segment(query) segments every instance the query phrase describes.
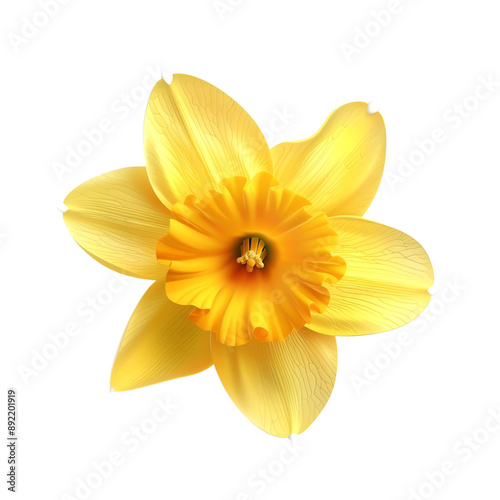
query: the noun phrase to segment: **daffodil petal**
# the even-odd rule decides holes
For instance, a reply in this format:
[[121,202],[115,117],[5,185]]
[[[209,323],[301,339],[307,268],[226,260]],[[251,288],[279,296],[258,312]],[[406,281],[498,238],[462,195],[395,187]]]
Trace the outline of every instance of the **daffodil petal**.
[[170,85],[161,80],[154,87],[148,102],[144,130],[144,144],[146,164],[153,188],[164,204],[170,208],[175,202],[183,202],[188,195],[202,196],[218,188],[219,181],[227,177],[240,176],[250,178],[260,171],[272,172],[272,160],[265,138],[251,117],[233,100],[223,92],[205,81],[187,75],[175,74]]
[[307,139],[279,144],[271,149],[275,171],[274,175],[281,184],[308,199],[315,209],[325,212],[328,216],[343,215],[363,215],[373,199],[380,183],[384,166],[386,146],[386,136],[384,123],[380,113],[369,114],[365,102],[353,102],[336,109],[327,119],[317,133]]
[[80,185],[69,194],[64,202],[68,209],[63,215],[65,223],[76,242],[90,255],[109,268],[127,275],[147,279],[157,279],[165,275],[168,268],[156,261],[156,249],[157,241],[168,233],[171,213],[157,198],[150,184],[145,167],[131,167],[110,172],[94,178]]
[[192,308],[175,304],[166,297],[163,278],[156,282],[147,290],[134,311],[123,335],[115,360],[111,376],[111,387],[116,391],[124,391],[194,374],[203,371],[212,365],[210,346],[210,334],[199,329],[187,317]]
[[263,342],[255,341],[236,347],[224,345],[216,340],[216,336],[212,333],[212,357],[220,379],[230,397],[246,417],[265,432],[280,437],[288,437],[291,433],[299,434],[308,428],[326,405],[334,386],[337,366],[337,351],[335,337],[322,335],[303,328],[298,331],[294,331],[281,342]]
[[325,334],[340,336],[350,336],[370,334],[391,330],[403,326],[417,317],[429,303],[430,295],[427,291],[434,281],[433,269],[427,254],[420,244],[408,235],[390,227],[368,220],[356,217],[331,217],[331,227],[339,234],[340,244],[338,254],[346,261],[346,270],[342,279],[334,285],[329,286],[330,300],[327,310],[322,314],[312,313],[312,323],[306,325],[313,330]]

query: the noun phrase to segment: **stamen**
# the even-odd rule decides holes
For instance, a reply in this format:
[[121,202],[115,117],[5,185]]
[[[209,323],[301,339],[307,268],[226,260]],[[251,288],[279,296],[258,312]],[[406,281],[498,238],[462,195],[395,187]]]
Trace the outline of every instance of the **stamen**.
[[264,260],[267,254],[265,247],[265,243],[258,237],[253,237],[244,239],[240,248],[241,253],[241,257],[237,258],[237,263],[244,265],[246,265],[246,271],[252,273],[255,267],[260,268],[264,268]]

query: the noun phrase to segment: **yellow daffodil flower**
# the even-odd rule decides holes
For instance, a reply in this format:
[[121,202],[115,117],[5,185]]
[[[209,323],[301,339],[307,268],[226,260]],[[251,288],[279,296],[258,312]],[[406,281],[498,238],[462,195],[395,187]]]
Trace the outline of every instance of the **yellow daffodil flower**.
[[283,437],[303,432],[314,421],[327,402],[334,386],[337,362],[336,336],[364,335],[391,330],[412,321],[427,306],[434,273],[426,252],[415,240],[400,231],[362,218],[377,190],[383,172],[386,137],[382,117],[363,102],[348,103],[333,112],[315,135],[300,141],[282,143],[269,150],[265,138],[250,116],[232,99],[212,85],[191,76],[175,75],[170,85],[161,79],[154,87],[147,106],[144,133],[146,167],[123,168],[91,179],[72,191],[66,199],[65,223],[77,243],[92,257],[109,268],[132,277],[155,280],[136,307],[123,335],[111,374],[111,387],[119,392],[201,372],[213,364],[231,399],[254,424],[272,435]]

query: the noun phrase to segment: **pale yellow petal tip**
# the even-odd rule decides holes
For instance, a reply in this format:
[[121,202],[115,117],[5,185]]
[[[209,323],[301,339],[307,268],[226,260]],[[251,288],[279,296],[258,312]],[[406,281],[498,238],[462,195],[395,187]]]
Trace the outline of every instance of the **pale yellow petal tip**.
[[297,439],[298,435],[295,433],[291,433],[288,438],[292,443],[295,443]]
[[116,392],[114,388],[112,387],[110,387],[109,390],[110,393]]
[[173,79],[173,74],[167,71],[163,71],[161,76],[164,81],[169,85],[172,83]]
[[57,209],[62,213],[64,213],[68,211],[69,210],[67,206],[63,202],[58,205],[57,204]]
[[374,114],[379,112],[380,108],[380,103],[377,101],[372,101],[374,102],[370,102],[367,106],[367,111],[369,115]]

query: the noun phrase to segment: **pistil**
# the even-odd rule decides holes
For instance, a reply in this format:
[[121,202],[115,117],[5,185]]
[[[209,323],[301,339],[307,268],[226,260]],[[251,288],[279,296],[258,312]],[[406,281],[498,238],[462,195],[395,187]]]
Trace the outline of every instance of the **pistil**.
[[241,256],[237,259],[237,263],[244,265],[246,265],[247,272],[252,273],[255,267],[260,268],[264,268],[264,260],[267,254],[264,241],[257,237],[251,237],[243,240],[240,248]]

